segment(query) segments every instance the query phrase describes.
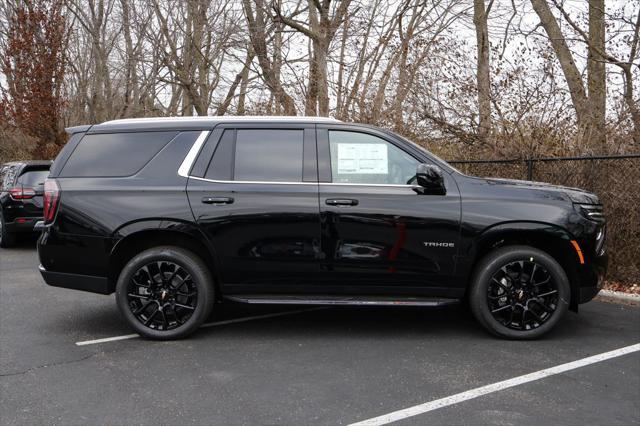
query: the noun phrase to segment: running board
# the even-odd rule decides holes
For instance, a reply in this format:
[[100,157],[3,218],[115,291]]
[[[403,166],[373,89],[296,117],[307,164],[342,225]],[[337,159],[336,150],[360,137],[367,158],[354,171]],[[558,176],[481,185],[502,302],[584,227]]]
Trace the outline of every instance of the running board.
[[242,295],[224,296],[224,299],[236,302],[250,304],[285,304],[308,305],[336,305],[359,306],[365,305],[376,306],[428,306],[433,307],[451,305],[459,303],[459,299],[398,296],[393,297],[385,296],[354,296],[332,295],[272,295],[254,294],[252,295]]

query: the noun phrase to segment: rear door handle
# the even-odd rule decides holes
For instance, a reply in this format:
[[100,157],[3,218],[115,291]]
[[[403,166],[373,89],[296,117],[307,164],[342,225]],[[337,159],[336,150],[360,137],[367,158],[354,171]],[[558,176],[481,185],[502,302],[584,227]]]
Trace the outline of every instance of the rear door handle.
[[328,199],[324,202],[328,205],[335,206],[354,206],[358,205],[358,200],[354,199]]
[[201,201],[205,204],[211,204],[218,205],[227,204],[231,204],[234,202],[234,198],[228,197],[203,197]]

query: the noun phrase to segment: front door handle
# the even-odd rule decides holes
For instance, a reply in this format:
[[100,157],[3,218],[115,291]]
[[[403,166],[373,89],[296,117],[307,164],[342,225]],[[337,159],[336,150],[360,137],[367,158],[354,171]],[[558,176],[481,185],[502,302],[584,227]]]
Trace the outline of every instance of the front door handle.
[[227,204],[231,204],[234,202],[234,198],[228,197],[203,197],[201,201],[205,204],[211,204],[218,205]]
[[335,206],[354,206],[358,205],[358,200],[354,199],[328,199],[324,202],[328,205]]

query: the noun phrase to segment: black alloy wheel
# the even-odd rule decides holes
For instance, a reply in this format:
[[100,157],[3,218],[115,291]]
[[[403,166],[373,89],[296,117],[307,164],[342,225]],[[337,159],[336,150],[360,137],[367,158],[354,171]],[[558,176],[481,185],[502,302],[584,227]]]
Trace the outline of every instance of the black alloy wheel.
[[139,268],[130,280],[127,295],[128,305],[133,315],[145,326],[155,330],[169,330],[177,328],[186,323],[196,309],[198,292],[191,276],[186,270],[176,263],[167,261],[156,261]]
[[539,327],[551,318],[558,305],[558,291],[550,273],[541,265],[532,259],[511,262],[500,268],[492,277],[487,288],[487,301],[490,311],[494,318],[506,327],[516,330],[530,330]]
[[539,337],[551,330],[560,320],[568,308],[570,299],[570,284],[564,269],[552,256],[538,249],[527,246],[507,246],[492,251],[476,265],[469,292],[469,304],[474,315],[484,328],[498,336],[510,339],[531,339]]
[[195,331],[209,316],[213,306],[214,294],[213,283],[209,269],[202,259],[194,253],[178,247],[164,246],[147,250],[133,257],[125,266],[121,272],[116,287],[116,301],[121,312],[133,328],[141,335],[155,340],[169,340],[185,337]]

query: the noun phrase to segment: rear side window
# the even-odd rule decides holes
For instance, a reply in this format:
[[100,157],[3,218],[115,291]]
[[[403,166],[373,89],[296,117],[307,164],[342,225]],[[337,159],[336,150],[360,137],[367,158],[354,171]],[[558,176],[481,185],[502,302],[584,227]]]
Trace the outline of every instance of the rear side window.
[[11,166],[8,165],[4,166],[0,166],[0,189],[3,191],[7,191],[12,188],[14,183],[17,170],[17,166]]
[[301,182],[303,177],[303,151],[304,131],[295,129],[239,129],[237,132],[234,169],[234,180],[243,181],[290,182]]
[[49,174],[49,170],[32,170],[24,173],[19,177],[17,182],[22,185],[26,187],[30,187],[35,188],[41,185],[44,185],[44,181],[45,181]]
[[148,132],[126,133],[94,134],[86,135],[80,142],[62,169],[60,176],[65,177],[120,177],[133,175],[142,169],[146,163],[150,160],[170,141],[176,136],[178,132]]

